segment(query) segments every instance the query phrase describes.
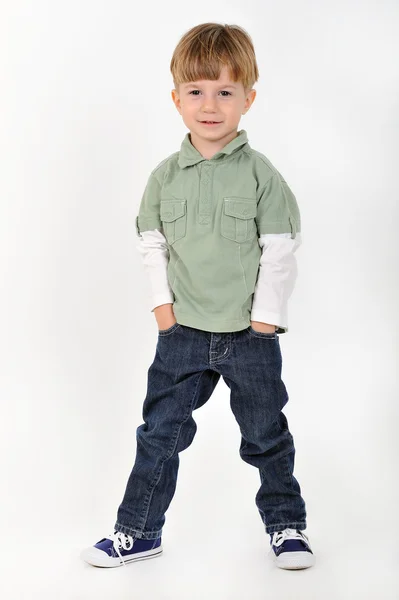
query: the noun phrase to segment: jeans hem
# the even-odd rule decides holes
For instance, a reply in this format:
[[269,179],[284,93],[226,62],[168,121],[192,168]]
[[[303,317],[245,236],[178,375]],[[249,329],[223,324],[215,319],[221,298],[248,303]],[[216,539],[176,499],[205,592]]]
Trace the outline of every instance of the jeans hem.
[[162,535],[162,529],[157,531],[141,531],[128,526],[122,524],[117,521],[114,526],[115,530],[126,534],[131,536],[135,539],[141,539],[150,540],[160,538]]
[[285,528],[289,528],[301,530],[305,530],[307,526],[306,522],[288,522],[284,523],[280,523],[269,525],[265,525],[266,533],[270,534],[275,532],[284,530]]

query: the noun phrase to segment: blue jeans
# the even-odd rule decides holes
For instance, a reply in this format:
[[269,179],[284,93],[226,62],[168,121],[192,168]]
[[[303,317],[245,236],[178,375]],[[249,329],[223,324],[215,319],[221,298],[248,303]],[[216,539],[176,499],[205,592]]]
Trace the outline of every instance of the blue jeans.
[[147,393],[143,405],[143,423],[136,430],[137,450],[135,462],[128,480],[123,499],[118,509],[115,529],[130,535],[134,538],[153,539],[161,536],[166,512],[175,493],[179,464],[179,453],[191,445],[197,429],[192,412],[204,405],[211,396],[221,376],[230,389],[230,405],[241,431],[240,457],[247,463],[259,469],[261,484],[256,495],[255,501],[267,534],[287,528],[306,529],[306,511],[299,484],[293,474],[295,450],[287,419],[282,410],[289,397],[281,377],[282,359],[279,334],[257,332],[251,327],[236,332],[214,333],[175,323],[168,329],[159,331],[155,357],[149,368]]

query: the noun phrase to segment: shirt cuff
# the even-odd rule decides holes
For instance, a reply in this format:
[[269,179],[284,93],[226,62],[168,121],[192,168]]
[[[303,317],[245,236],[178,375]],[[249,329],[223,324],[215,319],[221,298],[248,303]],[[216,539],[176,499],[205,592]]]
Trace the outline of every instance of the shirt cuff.
[[150,311],[153,312],[155,308],[164,304],[174,304],[174,296],[172,292],[163,292],[165,293],[161,293],[153,295],[150,300]]

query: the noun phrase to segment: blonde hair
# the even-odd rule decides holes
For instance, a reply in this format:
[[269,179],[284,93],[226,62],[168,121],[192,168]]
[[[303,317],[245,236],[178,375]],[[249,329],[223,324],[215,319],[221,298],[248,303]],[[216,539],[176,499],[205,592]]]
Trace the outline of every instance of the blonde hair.
[[197,25],[186,32],[181,38],[175,49],[171,60],[170,67],[175,87],[178,88],[179,84],[204,79],[215,80],[219,78],[222,66],[226,65],[229,70],[230,77],[234,82],[241,81],[246,92],[250,90],[258,79],[259,75],[253,43],[248,33],[242,28],[236,25],[224,25],[210,22]]

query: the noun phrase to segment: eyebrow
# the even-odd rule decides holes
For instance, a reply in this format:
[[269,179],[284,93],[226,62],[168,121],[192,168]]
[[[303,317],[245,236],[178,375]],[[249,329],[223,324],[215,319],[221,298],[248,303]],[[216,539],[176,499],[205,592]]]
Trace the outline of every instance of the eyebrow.
[[[187,83],[189,84],[184,84],[184,87],[188,88],[191,87],[198,87],[199,84],[195,83]],[[225,85],[221,84],[220,87],[223,88],[230,88],[234,89],[238,86],[234,85],[229,85],[231,84]]]

